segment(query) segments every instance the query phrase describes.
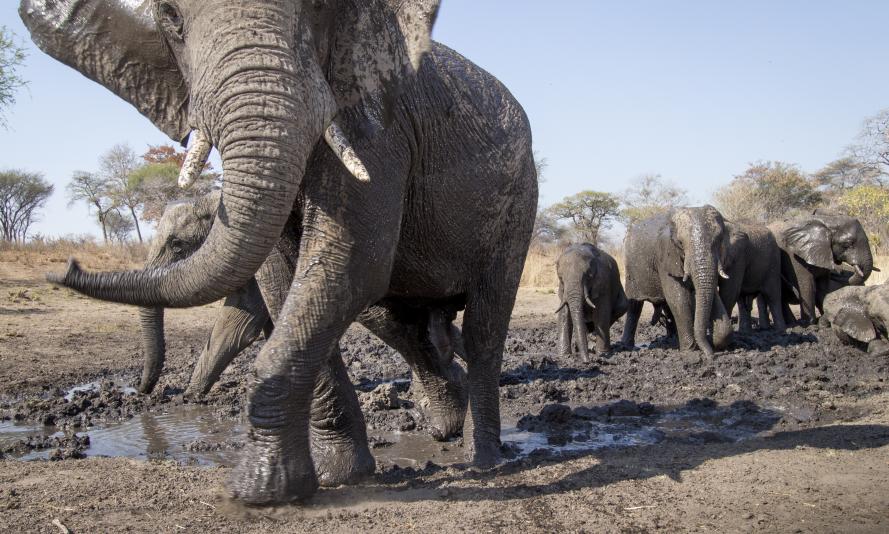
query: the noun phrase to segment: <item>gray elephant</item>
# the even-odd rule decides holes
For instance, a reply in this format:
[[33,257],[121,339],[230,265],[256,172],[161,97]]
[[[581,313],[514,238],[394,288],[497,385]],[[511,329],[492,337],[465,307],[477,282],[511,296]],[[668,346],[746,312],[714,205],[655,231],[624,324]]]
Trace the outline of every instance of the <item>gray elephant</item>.
[[572,354],[572,336],[584,361],[589,362],[588,333],[592,329],[596,334],[596,350],[602,353],[610,350],[610,329],[612,324],[625,314],[627,307],[627,299],[620,278],[619,268],[613,257],[589,243],[570,245],[559,257],[556,264],[556,269],[559,281],[559,297],[561,304],[559,308],[560,352],[564,354]]
[[[415,378],[413,385],[424,397],[433,437],[440,440],[451,438],[461,430],[466,406],[463,370],[452,361],[455,355],[463,356],[464,352],[460,330],[452,322],[457,313],[453,308],[414,309],[410,315],[415,316],[412,335],[426,351],[420,354],[410,345],[394,338],[394,348],[402,350]],[[291,261],[281,261],[282,250],[288,248],[284,237],[274,253],[246,286],[227,298],[218,314],[209,338],[196,364],[186,392],[193,395],[206,394],[235,357],[264,333],[268,337],[276,317],[269,314],[263,295],[274,297],[281,287],[289,287],[293,274],[289,267]],[[219,202],[220,192],[213,192],[192,202],[179,202],[168,206],[161,219],[150,249],[147,264],[155,268],[168,266],[189,256],[200,247],[209,232]],[[143,334],[146,358],[140,390],[145,393],[150,392],[156,383],[163,367],[165,356],[162,309],[142,308]],[[375,317],[379,315],[373,308],[359,315],[359,323],[363,317]],[[378,327],[377,321],[367,320],[365,326],[372,330]],[[276,316],[281,306],[271,303]]]
[[725,268],[728,278],[719,279],[719,294],[729,316],[737,302],[739,309],[739,331],[743,333],[751,332],[751,314],[750,303],[753,297],[762,295],[764,307],[760,307],[760,328],[767,328],[769,324],[768,310],[771,310],[775,329],[782,332],[785,328],[781,298],[781,252],[773,235],[767,227],[748,223],[737,223],[726,221],[726,227],[729,237],[729,243]]
[[[625,239],[626,275],[626,292],[629,302],[621,344],[632,348],[635,343],[635,334],[644,300],[657,306],[666,304],[676,328],[681,350],[691,350],[696,346],[707,355],[712,355],[715,347],[720,350],[728,343],[732,330],[731,321],[718,294],[717,276],[727,277],[723,267],[728,248],[728,237],[722,215],[713,206],[679,208],[644,219],[630,226]],[[707,335],[712,328],[712,344]]]
[[889,285],[882,284],[874,286],[847,286],[829,294],[824,301],[824,313],[819,322],[823,327],[830,327],[837,337],[843,342],[851,345],[866,346],[868,353],[889,354],[889,342],[887,342],[887,328],[889,328]]
[[822,310],[823,301],[830,289],[832,274],[839,274],[839,265],[846,262],[855,272],[848,280],[849,285],[863,285],[874,269],[873,259],[868,237],[858,219],[845,215],[820,210],[816,210],[810,215],[769,225],[782,251],[782,293],[785,322],[790,323],[796,320],[789,308],[789,304],[800,304],[800,320],[805,324],[817,319],[816,310]]
[[[427,354],[410,332],[416,330],[414,309],[464,307],[463,338],[467,364],[470,414],[464,434],[475,465],[492,467],[500,458],[499,376],[505,339],[536,212],[537,186],[528,120],[522,108],[498,80],[450,49],[429,39],[439,2],[429,0],[304,3],[300,1],[195,0],[131,2],[23,0],[19,11],[35,42],[45,51],[102,84],[136,107],[174,140],[183,141],[196,130],[181,181],[190,183],[212,145],[220,151],[224,178],[221,201],[206,241],[194,254],[167,267],[112,273],[87,273],[71,260],[66,271],[49,279],[96,298],[148,308],[201,306],[232,294],[249,283],[276,246],[292,213],[299,219],[293,284],[277,301],[283,302],[272,334],[258,356],[250,394],[248,440],[229,484],[234,497],[255,504],[285,502],[314,494],[319,483],[308,441],[316,398],[334,398],[349,417],[358,403],[341,392],[353,390],[341,370],[338,344],[347,327],[367,309],[387,344],[394,337]],[[346,433],[326,456],[337,456],[342,480],[363,469],[356,453],[367,444]],[[324,391],[316,387],[319,375],[332,377]]]

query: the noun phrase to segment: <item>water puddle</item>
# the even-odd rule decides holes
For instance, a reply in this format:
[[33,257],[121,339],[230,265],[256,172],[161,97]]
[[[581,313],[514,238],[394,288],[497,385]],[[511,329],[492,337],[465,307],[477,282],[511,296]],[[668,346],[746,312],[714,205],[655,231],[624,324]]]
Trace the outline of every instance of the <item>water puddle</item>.
[[[635,447],[655,444],[666,439],[676,439],[696,443],[733,442],[753,437],[771,429],[781,417],[779,411],[759,407],[747,401],[722,406],[707,400],[696,400],[681,406],[666,408],[624,401],[592,407],[548,404],[539,413],[504,423],[501,435],[505,450],[512,457],[592,451],[612,447]],[[155,411],[143,412],[124,422],[106,423],[83,429],[74,435],[58,427],[0,421],[0,453],[24,460],[46,459],[58,456],[61,449],[73,449],[77,456],[119,456],[142,459],[171,459],[193,465],[233,465],[245,440],[246,425],[244,420],[220,419],[210,405],[170,405]],[[464,449],[455,443],[437,443],[424,432],[390,432],[370,431],[371,448],[380,466],[419,467],[430,461],[440,465],[464,462]],[[65,393],[69,402],[85,392],[97,391],[101,384],[92,383],[73,387]],[[124,390],[127,395],[135,392]]]

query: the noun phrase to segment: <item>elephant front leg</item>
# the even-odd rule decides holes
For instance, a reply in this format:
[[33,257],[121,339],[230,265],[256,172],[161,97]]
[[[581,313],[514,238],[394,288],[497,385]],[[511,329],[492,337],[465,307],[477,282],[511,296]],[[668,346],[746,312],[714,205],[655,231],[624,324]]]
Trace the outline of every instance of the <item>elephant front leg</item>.
[[600,303],[595,313],[595,319],[593,327],[596,333],[596,349],[599,354],[605,353],[611,350],[610,335],[610,327],[612,323],[612,310],[610,305],[604,303]]
[[[751,320],[752,297],[745,295],[739,298],[737,302],[738,309],[739,325],[739,332],[745,334],[752,334],[752,318]],[[760,318],[760,322],[762,322],[762,318]],[[766,317],[766,325],[768,321]]]
[[635,345],[635,336],[644,301],[629,299],[628,304],[625,322],[621,340],[621,344],[625,349],[632,350]]
[[337,345],[319,374],[314,391],[314,397],[311,409],[311,443],[312,457],[318,479],[322,486],[334,486],[358,483],[375,472],[375,462],[367,443],[366,426],[354,388],[349,378]]
[[228,297],[218,315],[212,331],[192,374],[187,393],[194,395],[204,395],[210,390],[234,358],[244,349],[254,342],[270,322],[270,318],[255,280],[251,279],[247,286],[235,294]]
[[661,282],[667,305],[672,313],[677,333],[680,350],[688,351],[695,349],[694,326],[694,304],[691,291],[687,286],[669,275],[661,275]]

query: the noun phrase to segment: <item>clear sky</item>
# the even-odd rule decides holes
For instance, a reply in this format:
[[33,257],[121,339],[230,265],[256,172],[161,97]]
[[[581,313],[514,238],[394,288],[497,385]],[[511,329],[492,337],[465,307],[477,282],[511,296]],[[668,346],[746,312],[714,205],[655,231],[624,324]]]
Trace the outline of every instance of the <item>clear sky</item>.
[[[535,150],[549,161],[541,197],[544,206],[582,189],[620,192],[640,173],[658,173],[689,190],[694,201],[707,202],[712,192],[755,160],[784,160],[811,172],[837,157],[855,137],[864,118],[889,106],[889,1],[692,1],[444,0],[434,36],[499,77],[524,105],[533,126]],[[135,110],[103,88],[43,54],[34,47],[18,17],[16,0],[0,1],[0,22],[24,38],[30,53],[22,75],[31,82],[9,114],[10,131],[0,131],[0,168],[19,168],[43,172],[58,188],[36,230],[47,235],[98,232],[83,206],[67,207],[63,189],[74,170],[96,170],[98,156],[116,143],[127,142],[138,152],[169,140]]]

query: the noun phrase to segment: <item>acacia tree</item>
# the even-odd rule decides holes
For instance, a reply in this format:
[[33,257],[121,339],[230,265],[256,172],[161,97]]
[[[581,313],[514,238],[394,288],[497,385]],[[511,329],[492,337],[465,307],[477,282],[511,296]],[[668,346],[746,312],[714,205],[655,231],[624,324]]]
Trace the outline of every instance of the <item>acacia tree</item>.
[[98,222],[102,229],[104,242],[108,243],[109,239],[108,226],[108,214],[117,208],[109,194],[109,185],[106,179],[98,174],[81,171],[75,171],[70,182],[66,187],[69,199],[69,206],[79,201],[86,202],[88,209],[95,211]]
[[548,208],[548,213],[557,219],[570,220],[572,228],[579,238],[594,244],[598,243],[600,230],[610,228],[612,222],[619,214],[620,201],[615,196],[609,193],[587,190],[564,198],[562,201]]
[[822,196],[813,182],[795,165],[777,161],[752,163],[743,174],[734,177],[732,181],[714,194],[714,200],[718,208],[727,218],[735,220],[749,220],[765,224],[785,217],[798,210],[816,207],[822,200]]
[[135,230],[140,242],[143,242],[137,211],[143,207],[143,197],[139,182],[132,179],[133,172],[139,167],[139,161],[132,149],[127,144],[118,144],[113,147],[103,154],[100,159],[100,172],[108,184],[108,193],[116,208],[127,208],[132,219],[132,226]]
[[874,246],[883,250],[889,243],[889,189],[873,184],[864,184],[846,190],[836,201],[839,207],[848,214],[859,219],[870,235]]
[[155,222],[159,221],[167,204],[178,199],[201,196],[218,187],[220,175],[214,172],[211,164],[207,163],[200,177],[186,192],[178,186],[178,175],[186,154],[169,145],[150,146],[142,157],[144,164],[138,167],[130,176],[131,185],[139,189],[142,206],[142,216],[144,220]]
[[686,190],[665,179],[659,174],[645,174],[635,178],[621,196],[623,207],[619,216],[628,226],[634,222],[668,210],[675,207],[686,206],[689,202]]
[[120,210],[115,208],[108,211],[105,218],[105,222],[107,229],[109,240],[121,244],[125,243],[136,226],[130,218],[123,215]]
[[27,83],[16,71],[24,62],[26,55],[23,47],[16,43],[14,34],[4,26],[0,26],[0,127],[5,129],[8,125],[5,116],[5,110],[15,103],[16,92]]
[[0,172],[0,230],[2,239],[6,241],[23,242],[26,238],[31,225],[37,220],[37,211],[44,206],[54,190],[54,186],[46,181],[41,174],[28,172],[20,170],[9,170]]

